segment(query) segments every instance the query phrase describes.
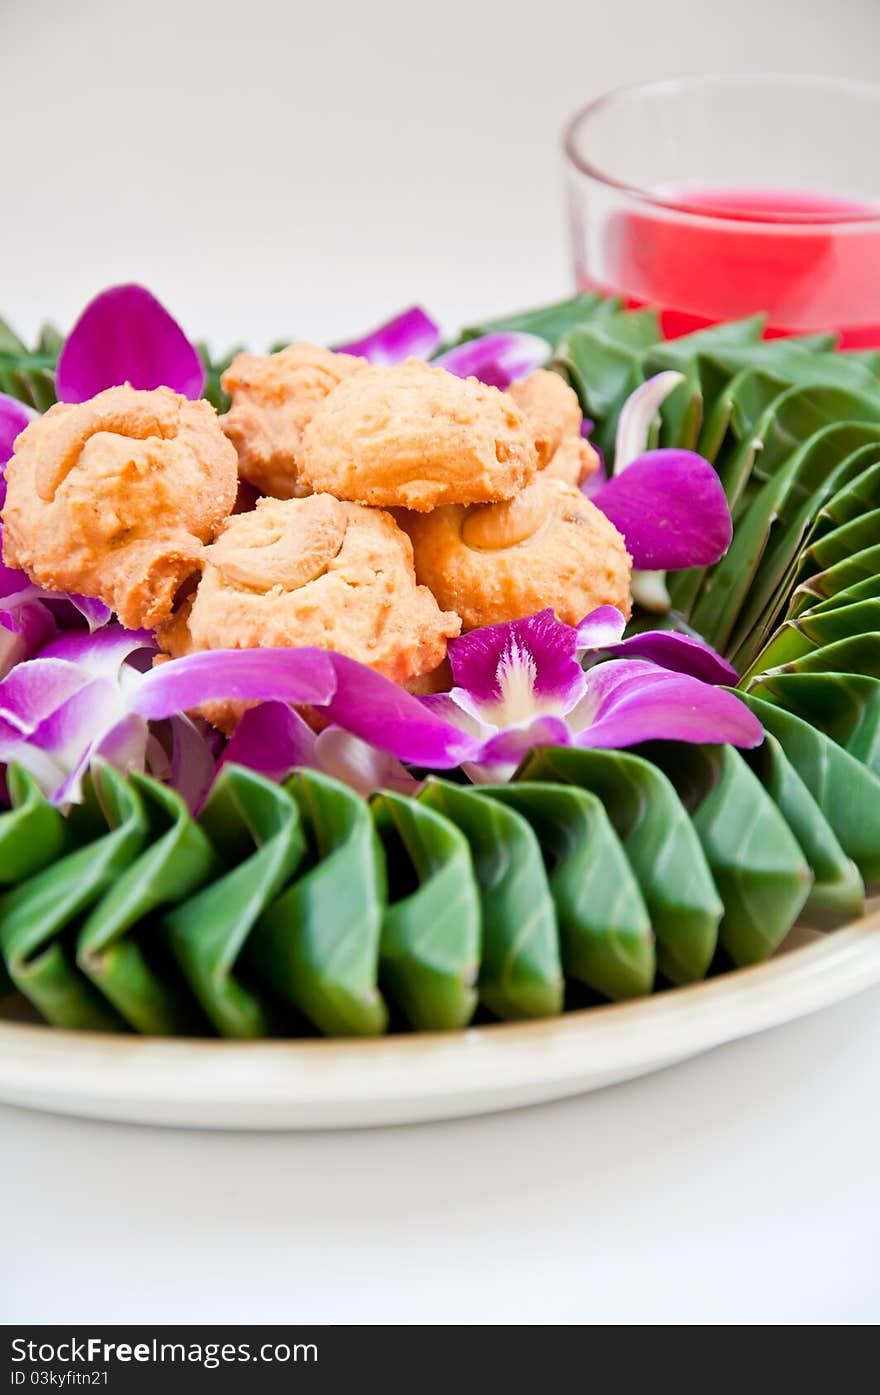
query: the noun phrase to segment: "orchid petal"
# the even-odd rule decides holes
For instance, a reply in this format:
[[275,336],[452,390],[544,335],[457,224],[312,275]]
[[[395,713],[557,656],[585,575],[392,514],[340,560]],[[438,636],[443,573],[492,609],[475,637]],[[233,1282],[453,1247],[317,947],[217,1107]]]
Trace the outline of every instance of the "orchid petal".
[[471,779],[478,783],[484,783],[492,779],[506,780],[510,778],[525,756],[536,747],[546,745],[570,745],[572,738],[570,728],[562,718],[550,715],[537,718],[527,726],[508,729],[497,734],[485,742],[476,760],[468,764],[467,771]]
[[[206,724],[194,721],[182,713],[171,718],[172,751],[171,767],[166,776],[172,786],[184,800],[191,812],[195,812],[200,806],[214,778],[217,767],[217,762],[211,742],[205,732]],[[137,718],[141,723],[145,725],[145,719]]]
[[364,358],[373,364],[381,366],[392,366],[411,356],[428,359],[436,349],[440,340],[439,326],[419,307],[413,306],[359,339],[337,346],[336,351]]
[[239,721],[218,763],[218,768],[230,763],[241,765],[277,782],[281,781],[297,766],[314,766],[315,734],[304,720],[285,703],[278,701],[267,701],[245,712]]
[[87,305],[67,338],[58,359],[55,390],[60,401],[74,403],[85,401],[106,388],[127,383],[140,390],[166,386],[192,399],[202,396],[206,375],[197,350],[162,304],[144,286],[125,284],[106,289]]
[[320,770],[344,783],[365,797],[381,789],[388,789],[405,794],[414,794],[420,785],[398,760],[339,727],[334,725],[326,728],[318,734],[315,744],[314,763]]
[[732,536],[732,522],[724,490],[713,466],[694,452],[672,449],[649,451],[610,480],[592,496],[593,502],[622,533],[636,569],[669,570],[714,564],[728,549]]
[[0,391],[0,466],[4,466],[12,456],[16,439],[37,413],[16,399]]
[[608,649],[617,646],[623,638],[626,625],[625,617],[616,607],[605,605],[592,610],[576,627],[578,653],[588,650]]
[[[0,747],[7,741],[29,736],[54,712],[89,683],[90,679],[77,665],[62,658],[40,657],[17,664],[0,684]],[[4,755],[0,755],[0,759],[9,759]]]
[[247,702],[283,701],[299,705],[326,705],[334,693],[334,667],[329,652],[317,649],[266,648],[256,649],[204,651],[159,665],[144,676],[132,698],[132,709],[149,718],[167,717],[211,701]]
[[44,647],[39,657],[40,663],[45,659],[60,659],[76,665],[84,676],[116,678],[123,663],[138,651],[144,650],[156,653],[157,647],[152,632],[144,630],[128,630],[114,623],[92,634],[76,631],[61,634]]
[[109,606],[100,600],[71,593],[64,593],[69,601],[87,622],[90,633],[94,633],[110,622],[113,613]]
[[441,367],[460,378],[475,377],[486,384],[504,390],[514,381],[528,375],[545,364],[551,356],[551,349],[546,340],[535,335],[516,332],[495,332],[466,342],[432,359],[432,367]]
[[324,710],[328,718],[356,736],[406,762],[438,769],[455,767],[473,755],[479,743],[431,709],[427,704],[384,676],[347,657],[335,653],[331,656],[337,680],[336,693]]
[[674,371],[664,371],[648,379],[627,398],[620,412],[616,430],[614,464],[614,473],[619,474],[647,450],[651,427],[661,405],[676,387],[686,379],[682,373]]
[[552,699],[561,704],[579,694],[583,675],[576,657],[578,635],[575,629],[557,620],[552,609],[548,608],[537,614],[517,620],[483,627],[450,642],[448,651],[456,686],[467,691],[477,704],[501,703],[503,696],[504,669],[518,654],[531,660],[533,692],[538,699]]
[[15,665],[33,656],[50,640],[55,631],[55,621],[50,611],[38,601],[18,605],[13,609],[0,611],[0,679],[4,678]]
[[686,674],[712,685],[735,685],[739,678],[737,670],[712,648],[699,639],[671,631],[646,631],[608,647],[617,657],[631,656],[649,660],[670,671]]
[[642,660],[611,660],[590,671],[587,697],[569,718],[578,745],[606,748],[625,747],[656,739],[700,743],[730,744],[740,747],[756,747],[764,739],[761,724],[738,697],[688,675],[670,672]]

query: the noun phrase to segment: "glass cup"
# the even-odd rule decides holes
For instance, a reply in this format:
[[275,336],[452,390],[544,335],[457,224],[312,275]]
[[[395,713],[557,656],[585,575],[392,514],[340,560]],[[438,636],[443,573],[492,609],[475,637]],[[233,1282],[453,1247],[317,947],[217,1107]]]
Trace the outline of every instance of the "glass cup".
[[770,335],[837,329],[846,348],[880,345],[880,87],[855,81],[780,75],[702,76],[621,89],[588,104],[570,121],[565,134],[566,173],[575,273],[579,287],[622,296],[628,304],[660,307],[664,333],[673,336],[721,320],[765,312]]

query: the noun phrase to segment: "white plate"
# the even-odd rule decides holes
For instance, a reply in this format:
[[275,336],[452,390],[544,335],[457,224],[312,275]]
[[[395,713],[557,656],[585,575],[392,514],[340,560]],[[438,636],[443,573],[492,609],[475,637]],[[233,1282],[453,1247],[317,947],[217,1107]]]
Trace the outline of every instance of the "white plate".
[[108,1120],[200,1128],[267,1129],[356,1127],[460,1117],[561,1098],[623,1081],[685,1059],[720,1044],[804,1016],[880,982],[880,905],[862,920],[824,935],[797,930],[783,953],[770,962],[639,1001],[572,1012],[545,1021],[477,1027],[461,1033],[405,1035],[365,1041],[242,1042],[144,1038],[64,1031],[15,1020],[15,999],[0,1011],[0,1101],[56,1112]]

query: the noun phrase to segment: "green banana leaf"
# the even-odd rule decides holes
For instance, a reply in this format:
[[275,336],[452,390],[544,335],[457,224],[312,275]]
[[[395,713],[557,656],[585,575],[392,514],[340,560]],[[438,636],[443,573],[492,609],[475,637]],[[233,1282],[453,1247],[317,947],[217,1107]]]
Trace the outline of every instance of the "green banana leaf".
[[[6,772],[7,789],[11,807],[0,814],[0,886],[9,886],[29,877],[57,859],[68,844],[69,826],[58,810],[47,801],[33,777],[19,766],[10,764]],[[13,990],[13,984],[0,958],[0,1000]]]
[[724,907],[718,941],[738,966],[759,962],[771,956],[789,933],[808,897],[813,875],[797,840],[778,808],[738,751],[730,746],[704,747],[674,743],[660,743],[650,748],[650,756],[664,771],[690,814]]
[[0,899],[0,942],[8,973],[17,988],[53,1026],[121,1031],[125,1023],[78,969],[73,955],[76,922],[113,884],[142,850],[148,834],[148,822],[141,798],[135,787],[103,762],[94,763],[84,805],[74,811],[73,838],[79,842],[78,831],[92,833],[103,825],[103,831],[53,864],[19,884]]
[[794,673],[861,673],[880,678],[880,633],[874,632],[856,636],[818,648],[794,660],[785,669]]
[[220,863],[206,835],[192,818],[183,799],[170,788],[135,772],[129,779],[141,799],[148,821],[148,845],[127,867],[88,914],[76,939],[76,964],[128,1024],[143,1035],[181,1035],[202,1029],[203,1018],[169,958],[157,918],[158,911],[187,897],[220,871]]
[[292,1016],[261,982],[248,960],[249,939],[262,914],[298,868],[306,849],[297,806],[286,790],[254,772],[234,765],[223,765],[199,816],[199,824],[220,863],[222,875],[164,913],[160,929],[179,973],[201,1010],[203,1023],[227,1038],[252,1039],[285,1032]]
[[844,852],[829,822],[774,735],[768,731],[761,745],[744,756],[777,806],[798,843],[811,870],[813,880],[803,913],[813,924],[828,925],[863,914],[865,897],[864,883],[856,865]]
[[56,331],[45,326],[35,351],[31,351],[4,320],[0,319],[0,391],[21,401],[39,412],[44,412],[56,401],[54,375],[58,352]]
[[309,841],[309,859],[304,869],[262,915],[251,938],[247,954],[267,987],[290,1003],[323,1034],[339,1036],[370,1036],[385,1032],[388,1013],[378,987],[379,946],[387,897],[385,868],[369,807],[362,797],[341,782],[309,769],[293,776],[285,787],[295,802]]
[[585,415],[595,420],[596,426],[591,438],[609,460],[613,459],[614,438],[620,409],[628,396],[643,381],[642,366],[644,350],[659,339],[659,324],[655,311],[639,311],[614,314],[572,329],[557,348],[556,360],[565,368],[578,395]]
[[446,781],[429,779],[418,796],[420,801],[451,821],[468,840],[482,905],[482,955],[478,983],[480,1002],[501,1020],[557,1015],[563,1007],[563,983],[556,912],[537,839],[529,823],[513,809],[474,790]]
[[759,655],[751,669],[742,676],[747,682],[751,673],[760,673],[789,664],[821,648],[880,630],[880,600],[865,600],[846,605],[839,605],[824,610],[812,609],[802,612],[797,619],[785,622],[776,632]]
[[813,545],[827,534],[846,524],[880,508],[880,462],[872,445],[862,449],[866,464],[861,473],[842,488],[822,507],[815,519],[810,540]]
[[788,757],[817,802],[844,851],[856,864],[868,887],[880,882],[880,778],[827,736],[793,714],[750,693],[741,693],[742,697],[769,731],[776,736]]
[[70,844],[71,828],[58,809],[46,799],[33,777],[18,765],[12,764],[7,767],[6,778],[11,807],[0,814],[0,887],[17,884],[52,864]]
[[869,583],[873,584],[880,571],[880,543],[841,561],[823,572],[818,573],[801,583],[793,593],[790,612],[797,614],[814,605],[816,601],[825,600],[856,587]]
[[380,948],[380,981],[412,1027],[418,1030],[450,1030],[466,1026],[477,1004],[476,984],[481,953],[481,921],[480,898],[467,839],[450,821],[429,807],[397,793],[381,792],[372,801],[372,812],[387,858],[390,901],[385,912]]
[[815,541],[811,541],[799,561],[798,574],[799,582],[815,572],[825,571],[867,549],[876,547],[880,538],[880,508],[873,509],[841,525]]
[[782,673],[765,675],[751,690],[756,696],[781,707],[822,731],[880,777],[880,679],[865,674],[821,673]]
[[[768,470],[763,452],[761,458],[765,481],[736,524],[733,541],[727,554],[711,571],[691,615],[692,624],[715,648],[734,654],[745,637],[753,635],[763,609],[772,598],[774,606],[786,603],[777,593],[782,576],[806,524],[819,481],[825,479],[859,447],[875,428],[844,422],[814,433],[773,470]],[[779,520],[783,520],[790,505],[794,515],[793,532],[782,529],[779,545],[770,538]],[[775,430],[779,431],[778,418],[774,417]],[[880,424],[874,433],[880,437]]]
[[489,333],[514,331],[534,334],[545,339],[554,347],[573,329],[618,311],[621,301],[611,298],[604,298],[595,293],[582,293],[553,304],[480,322],[463,330],[457,342],[462,343]]
[[521,773],[523,780],[557,780],[589,789],[601,799],[640,884],[656,938],[659,970],[673,983],[697,981],[705,976],[714,955],[723,908],[697,835],[671,784],[657,767],[630,752],[543,747],[525,760]]
[[740,613],[730,643],[730,653],[735,664],[746,667],[766,638],[776,618],[786,610],[795,581],[801,549],[821,504],[849,480],[862,472],[862,451],[857,442],[872,435],[880,439],[880,427],[843,423],[817,434],[801,449],[799,466],[791,476],[788,489],[771,526],[770,537]]
[[880,571],[874,576],[865,578],[835,595],[827,597],[823,601],[818,601],[805,612],[800,613],[820,614],[837,608],[868,600],[880,600]]
[[656,967],[654,937],[641,890],[598,796],[579,788],[519,779],[511,784],[481,787],[481,793],[527,820],[537,837],[544,858],[559,925],[564,975],[583,983],[611,1000],[623,1000],[651,993]]

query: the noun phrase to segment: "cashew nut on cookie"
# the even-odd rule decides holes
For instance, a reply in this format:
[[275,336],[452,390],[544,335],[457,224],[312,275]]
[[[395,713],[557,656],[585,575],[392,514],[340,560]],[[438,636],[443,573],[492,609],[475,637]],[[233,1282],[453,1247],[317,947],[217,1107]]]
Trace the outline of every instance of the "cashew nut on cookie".
[[432,590],[440,605],[460,614],[464,630],[515,619],[551,607],[561,621],[574,624],[599,605],[613,604],[628,617],[631,612],[630,586],[631,560],[619,531],[576,487],[541,473],[532,485],[506,503],[470,507],[446,506],[426,515],[409,514],[401,519],[413,542],[417,579]]
[[153,627],[170,613],[178,590],[199,568],[204,547],[234,506],[237,483],[236,454],[220,428],[215,411],[206,401],[190,401],[164,387],[144,392],[127,386],[111,388],[80,404],[57,404],[25,429],[7,466],[7,497],[3,511],[5,564],[23,569],[39,586],[101,598],[128,628]]
[[204,570],[197,591],[157,634],[161,647],[173,656],[204,649],[315,646],[343,653],[402,683],[433,671],[445,660],[447,640],[461,631],[458,615],[442,612],[428,588],[416,584],[411,543],[389,514],[339,500],[322,493],[305,498],[282,501],[261,498],[253,512],[231,516],[217,541],[206,550]]
[[577,394],[558,373],[540,369],[515,382],[508,388],[508,393],[526,415],[534,437],[539,467],[550,476],[577,486],[581,485],[598,469],[599,457],[594,448],[581,436],[582,414]]

